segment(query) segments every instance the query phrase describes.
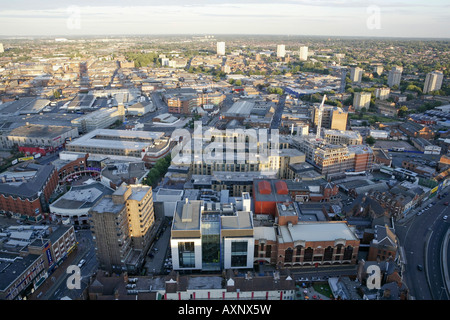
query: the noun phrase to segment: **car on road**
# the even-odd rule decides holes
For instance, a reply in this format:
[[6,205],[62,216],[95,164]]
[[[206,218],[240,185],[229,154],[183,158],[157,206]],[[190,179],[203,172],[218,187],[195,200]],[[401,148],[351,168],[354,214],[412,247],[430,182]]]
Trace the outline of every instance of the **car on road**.
[[448,216],[446,214],[444,217],[443,215],[443,220],[447,220],[448,218]]
[[423,266],[419,264],[418,266],[417,264],[417,268],[419,271],[423,271]]
[[445,202],[444,205],[447,206],[449,205],[449,202]]
[[86,260],[82,259],[83,260],[80,260],[79,264],[78,262],[78,267],[81,268],[86,262]]

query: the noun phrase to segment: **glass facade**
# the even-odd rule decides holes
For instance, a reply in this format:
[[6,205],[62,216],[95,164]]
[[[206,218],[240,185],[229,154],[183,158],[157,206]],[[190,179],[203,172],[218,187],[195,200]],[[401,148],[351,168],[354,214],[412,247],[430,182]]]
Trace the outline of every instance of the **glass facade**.
[[195,267],[195,247],[194,242],[179,242],[178,244],[178,248],[179,262],[180,268],[191,268]]
[[220,216],[216,214],[203,214],[202,217],[202,270],[220,270]]
[[248,241],[233,241],[231,244],[231,266],[234,267],[243,267],[247,266]]

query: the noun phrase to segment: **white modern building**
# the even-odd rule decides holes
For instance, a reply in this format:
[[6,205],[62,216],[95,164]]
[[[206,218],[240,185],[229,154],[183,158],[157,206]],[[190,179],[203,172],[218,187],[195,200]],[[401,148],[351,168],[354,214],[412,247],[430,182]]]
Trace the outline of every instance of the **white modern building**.
[[[244,211],[229,210],[231,205],[227,205],[212,203],[206,203],[200,200],[187,200],[178,202],[173,220],[170,243],[173,263],[173,270],[203,270],[244,269],[253,268],[254,244],[254,230],[252,212]],[[224,207],[228,208],[227,214],[222,214]]]
[[306,46],[301,46],[299,52],[299,57],[300,61],[306,61],[308,58],[308,47]]
[[285,57],[286,52],[285,51],[285,45],[277,45],[277,57]]
[[217,42],[217,55],[225,55],[225,42]]

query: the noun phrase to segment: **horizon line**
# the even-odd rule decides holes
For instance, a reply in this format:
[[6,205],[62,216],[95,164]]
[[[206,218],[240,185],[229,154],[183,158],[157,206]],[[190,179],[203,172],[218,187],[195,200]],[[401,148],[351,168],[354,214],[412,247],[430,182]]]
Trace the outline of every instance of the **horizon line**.
[[161,36],[266,36],[289,37],[302,37],[343,38],[351,38],[396,39],[406,39],[429,40],[450,40],[450,37],[438,37],[440,36],[430,37],[402,36],[358,35],[313,35],[299,34],[263,33],[257,34],[259,33],[213,33],[210,34],[206,33],[144,33],[140,34],[136,33],[129,33],[131,34],[123,33],[106,34],[100,33],[102,34],[75,34],[69,35],[61,34],[39,35],[4,35],[0,34],[0,38],[35,38],[33,37],[42,38],[56,38],[54,37],[67,38],[94,37],[138,37]]

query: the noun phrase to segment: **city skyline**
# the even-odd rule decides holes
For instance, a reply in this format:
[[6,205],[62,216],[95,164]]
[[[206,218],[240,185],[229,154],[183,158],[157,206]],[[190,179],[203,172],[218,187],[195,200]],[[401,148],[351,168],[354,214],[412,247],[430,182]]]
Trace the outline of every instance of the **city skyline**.
[[394,2],[379,0],[368,2],[356,0],[333,1],[287,0],[278,1],[254,0],[237,1],[233,0],[208,1],[200,0],[193,2],[171,0],[163,2],[137,0],[127,6],[116,0],[110,0],[94,5],[87,1],[49,1],[38,3],[26,0],[21,0],[2,4],[3,9],[0,13],[0,36],[5,37],[28,36],[59,36],[175,34],[248,34],[324,36],[389,37],[424,38],[450,38],[449,4],[442,0],[434,0],[426,2],[401,0]]

